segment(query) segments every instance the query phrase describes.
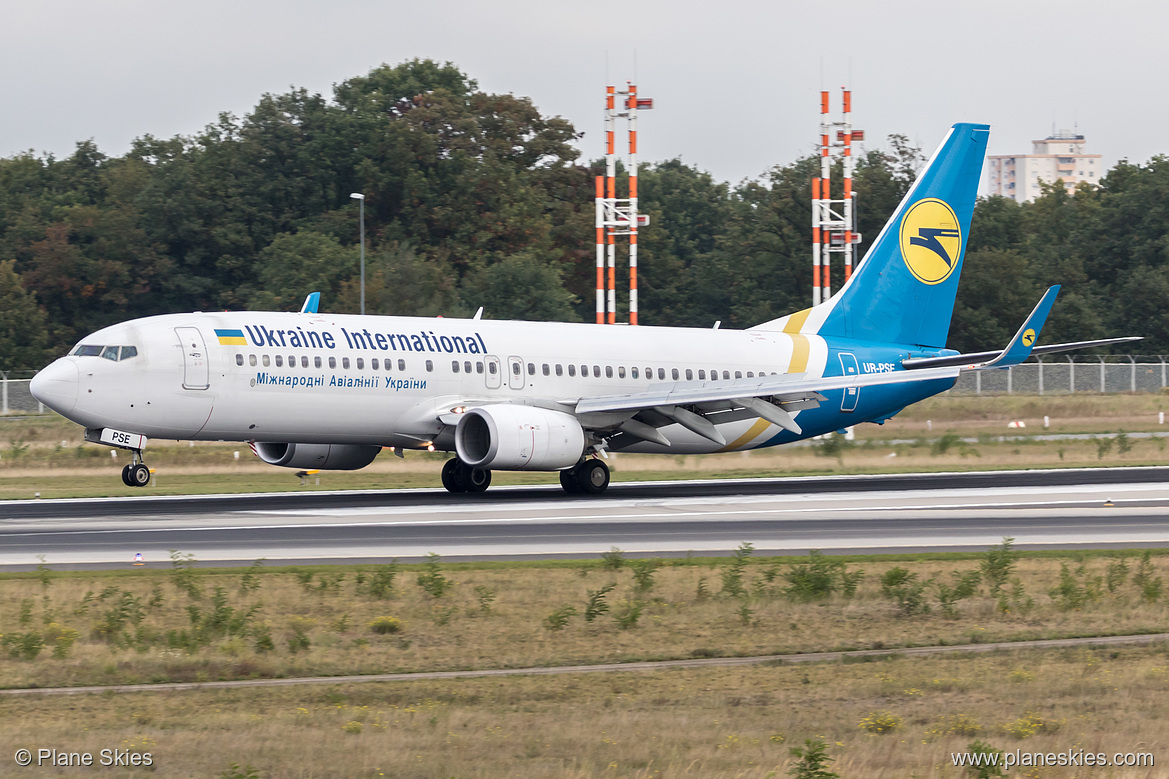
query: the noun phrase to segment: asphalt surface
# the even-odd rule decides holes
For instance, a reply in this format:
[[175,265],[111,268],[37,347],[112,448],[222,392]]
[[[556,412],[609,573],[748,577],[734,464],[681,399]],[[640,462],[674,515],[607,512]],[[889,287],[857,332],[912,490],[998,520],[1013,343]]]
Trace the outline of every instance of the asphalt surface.
[[495,488],[481,495],[453,496],[439,490],[334,493],[315,492],[256,495],[0,502],[0,565],[9,569],[35,568],[40,554],[54,567],[126,567],[139,552],[149,565],[168,565],[169,549],[193,554],[200,562],[230,565],[266,558],[270,563],[411,560],[435,551],[447,559],[494,559],[518,557],[592,557],[614,546],[631,553],[663,555],[727,554],[745,540],[762,553],[930,551],[981,549],[1011,535],[1021,548],[1081,548],[1169,546],[1169,467],[796,478],[616,484],[601,498],[564,495],[557,487]]

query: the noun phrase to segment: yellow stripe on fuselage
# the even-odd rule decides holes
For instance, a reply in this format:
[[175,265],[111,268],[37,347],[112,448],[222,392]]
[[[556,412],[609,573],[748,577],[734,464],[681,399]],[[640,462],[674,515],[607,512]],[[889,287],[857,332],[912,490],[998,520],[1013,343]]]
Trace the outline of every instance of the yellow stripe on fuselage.
[[810,342],[806,336],[799,333],[811,313],[811,309],[805,309],[790,316],[788,321],[783,328],[783,332],[791,336],[793,343],[792,357],[788,369],[788,373],[802,373],[806,371],[810,353]]
[[219,336],[218,340],[221,345],[246,345],[247,343],[246,339],[242,336],[238,337],[234,336]]
[[725,446],[716,451],[720,453],[735,450],[751,441],[760,435],[772,424],[763,419],[758,419],[749,430]]

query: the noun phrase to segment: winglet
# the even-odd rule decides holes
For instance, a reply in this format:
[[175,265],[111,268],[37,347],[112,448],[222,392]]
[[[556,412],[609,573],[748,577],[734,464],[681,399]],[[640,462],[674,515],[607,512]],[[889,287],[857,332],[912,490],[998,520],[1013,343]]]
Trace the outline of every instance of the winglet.
[[1061,285],[1054,285],[1049,288],[1018,331],[998,357],[978,367],[982,369],[997,368],[1005,368],[1020,364],[1029,357],[1058,294]]
[[321,293],[319,292],[312,292],[307,296],[299,313],[318,313],[319,302]]

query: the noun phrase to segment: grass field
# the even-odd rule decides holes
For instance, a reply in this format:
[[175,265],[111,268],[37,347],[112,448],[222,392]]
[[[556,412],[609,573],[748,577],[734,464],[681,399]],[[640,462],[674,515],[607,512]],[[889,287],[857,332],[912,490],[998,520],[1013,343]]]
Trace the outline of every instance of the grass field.
[[[1169,405],[1169,395],[1076,395],[1056,396],[941,396],[910,407],[883,426],[864,424],[856,427],[856,441],[842,446],[834,441],[737,453],[698,456],[614,455],[609,461],[614,481],[868,473],[1169,464],[1166,438],[1130,439],[1128,433],[1169,433],[1157,418]],[[403,460],[385,452],[370,466],[358,472],[326,472],[303,486],[290,470],[260,464],[245,444],[150,441],[146,461],[157,470],[155,485],[142,489],[124,487],[117,475],[128,454],[81,442],[79,427],[55,415],[0,420],[0,500],[67,497],[343,489],[437,488],[445,453],[408,452]],[[495,472],[495,485],[557,484],[556,474]],[[1124,431],[1125,437],[1094,440],[1040,441],[1035,435],[1085,433],[1115,436]],[[1028,427],[1008,430],[1007,423],[1018,420]],[[1047,430],[1041,425],[1045,414],[1051,422]],[[1002,436],[1017,436],[1020,440],[1000,441]]]
[[[1015,554],[1001,548],[985,554],[846,558],[847,562],[791,560],[682,560],[655,567],[618,559],[570,564],[440,564],[389,569],[366,566],[205,572],[181,559],[172,571],[38,572],[0,576],[0,680],[8,687],[501,667],[997,641],[1013,639],[1164,631],[1169,617],[1169,598],[1162,587],[1169,558],[1128,555]],[[1169,713],[1169,657],[1164,647],[1044,651],[828,664],[442,681],[301,688],[0,699],[0,760],[22,747],[55,746],[73,751],[121,747],[153,753],[153,770],[114,775],[230,776],[233,763],[265,776],[344,777],[662,776],[743,777],[787,775],[790,746],[823,736],[841,777],[963,776],[946,761],[976,737],[1001,749],[1123,751],[1165,749],[1163,721]],[[588,622],[589,596],[613,582],[603,610]],[[376,633],[371,627],[379,617],[395,617],[397,632]],[[1080,772],[1076,776],[1158,776],[1148,772]],[[861,726],[865,719],[887,723],[893,730],[877,734]],[[955,598],[956,573],[966,574],[970,592]]]

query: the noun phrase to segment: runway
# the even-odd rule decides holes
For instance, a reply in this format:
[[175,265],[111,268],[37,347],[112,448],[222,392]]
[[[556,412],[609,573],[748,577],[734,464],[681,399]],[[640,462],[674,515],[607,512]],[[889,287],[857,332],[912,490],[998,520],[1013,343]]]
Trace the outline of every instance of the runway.
[[455,496],[436,490],[44,501],[0,503],[0,565],[11,570],[35,568],[40,554],[53,567],[124,567],[140,552],[151,566],[167,565],[171,548],[194,555],[200,562],[238,566],[263,557],[270,563],[414,560],[434,551],[447,559],[592,557],[615,546],[628,553],[668,556],[726,554],[747,540],[759,553],[935,551],[983,549],[1010,535],[1021,548],[1087,548],[1169,546],[1169,468],[1133,468],[614,484],[603,498],[566,497],[557,487],[496,488],[477,496]]

